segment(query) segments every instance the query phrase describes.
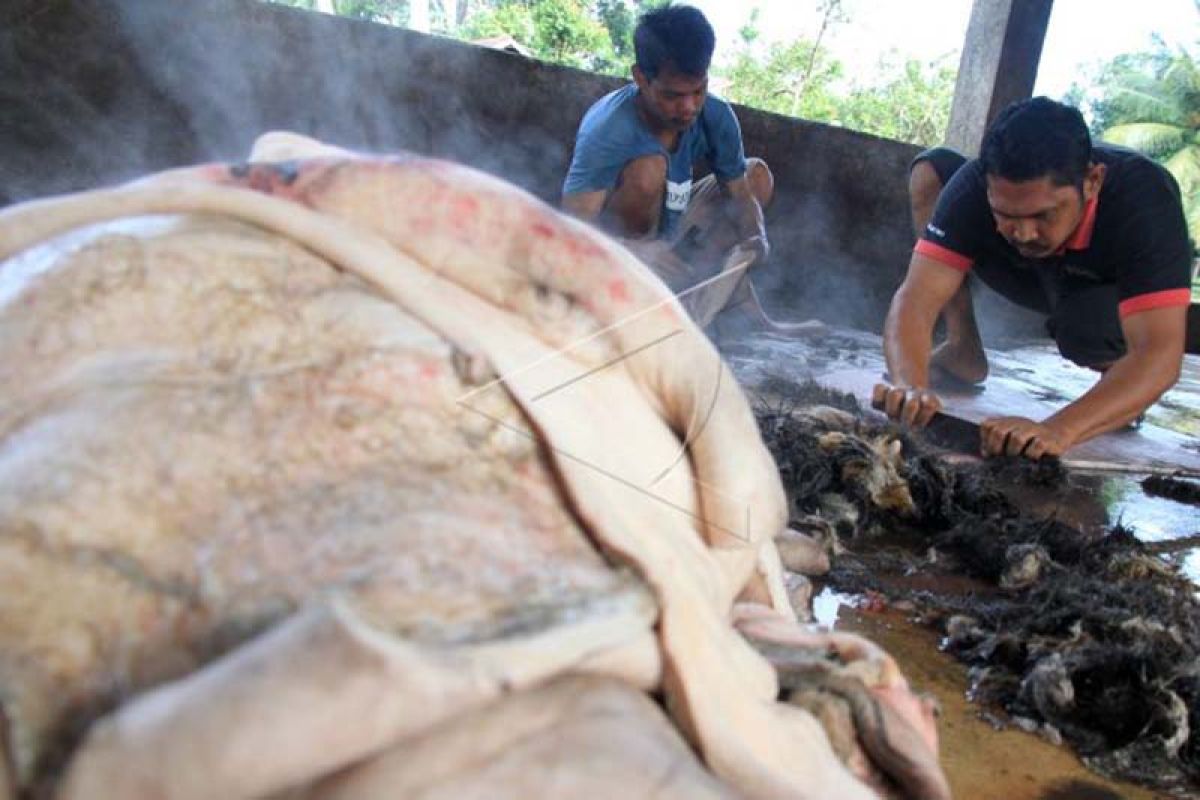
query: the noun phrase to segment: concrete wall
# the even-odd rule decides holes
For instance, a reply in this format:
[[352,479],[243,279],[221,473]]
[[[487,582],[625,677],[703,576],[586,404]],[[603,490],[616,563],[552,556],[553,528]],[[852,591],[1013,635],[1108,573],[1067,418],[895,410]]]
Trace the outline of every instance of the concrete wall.
[[[553,202],[569,159],[577,122],[590,102],[624,82],[439,38],[245,0],[6,0],[0,6],[0,203],[105,184],[173,165],[243,157],[255,135],[267,129],[290,128],[348,147],[379,151],[404,149],[451,158],[494,172]],[[759,283],[772,307],[787,315],[812,314],[839,323],[877,330],[911,248],[905,181],[913,146],[739,107],[748,153],[766,158],[777,176],[777,201],[767,213],[775,253]]]

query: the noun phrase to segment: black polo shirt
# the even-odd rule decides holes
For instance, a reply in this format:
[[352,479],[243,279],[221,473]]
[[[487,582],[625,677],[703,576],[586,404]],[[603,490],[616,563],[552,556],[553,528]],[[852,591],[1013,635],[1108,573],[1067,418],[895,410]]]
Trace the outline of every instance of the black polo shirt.
[[1124,148],[1101,144],[1093,147],[1093,162],[1107,165],[1107,171],[1098,196],[1087,204],[1083,219],[1058,254],[1042,259],[1025,259],[999,234],[987,200],[985,174],[978,158],[958,169],[943,189],[931,219],[914,250],[938,262],[966,272],[975,263],[1000,264],[1015,270],[1050,269],[1061,271],[1060,285],[1092,285],[1109,283],[1116,284],[1120,317],[1156,308],[1190,304],[1191,249],[1178,186],[1167,170],[1141,154]]

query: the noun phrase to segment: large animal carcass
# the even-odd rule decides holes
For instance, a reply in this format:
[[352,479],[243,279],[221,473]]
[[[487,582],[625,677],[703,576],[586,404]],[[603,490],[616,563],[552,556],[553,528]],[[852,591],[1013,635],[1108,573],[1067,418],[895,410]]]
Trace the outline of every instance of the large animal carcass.
[[[890,780],[917,797],[946,797],[931,719],[888,657],[863,639],[800,629],[788,605],[773,539],[785,526],[784,494],[745,399],[719,357],[662,285],[620,246],[500,181],[456,165],[416,157],[364,158],[289,134],[263,136],[247,165],[211,165],[163,173],[126,186],[17,206],[0,214],[0,491],[0,697],[5,756],[0,796],[179,798],[610,795],[614,784],[632,796],[871,797]],[[838,760],[815,717],[786,700],[774,663],[837,688],[853,709],[866,758]],[[647,694],[662,698],[673,727]]]

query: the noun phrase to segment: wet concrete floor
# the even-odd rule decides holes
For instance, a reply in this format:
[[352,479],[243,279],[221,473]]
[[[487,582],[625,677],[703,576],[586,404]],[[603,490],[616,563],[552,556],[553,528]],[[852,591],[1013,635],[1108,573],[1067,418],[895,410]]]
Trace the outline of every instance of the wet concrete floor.
[[[1038,512],[1077,522],[1080,529],[1099,529],[1119,522],[1133,529],[1142,541],[1164,544],[1200,535],[1200,507],[1145,494],[1140,483],[1147,475],[1110,470],[1093,472],[1076,471],[1069,491],[1027,500],[1040,504]],[[830,328],[826,335],[806,338],[717,330],[716,343],[741,383],[751,394],[770,377],[800,382],[842,372],[851,368],[882,374],[885,370],[880,336],[847,329]],[[1064,403],[1084,393],[1096,380],[1096,374],[1063,360],[1048,340],[988,352],[992,380],[1001,380],[1030,397]],[[1183,438],[1183,446],[1200,453],[1200,356],[1187,355],[1180,381],[1146,412],[1146,425]],[[1176,554],[1194,580],[1200,581],[1200,547],[1193,546]]]

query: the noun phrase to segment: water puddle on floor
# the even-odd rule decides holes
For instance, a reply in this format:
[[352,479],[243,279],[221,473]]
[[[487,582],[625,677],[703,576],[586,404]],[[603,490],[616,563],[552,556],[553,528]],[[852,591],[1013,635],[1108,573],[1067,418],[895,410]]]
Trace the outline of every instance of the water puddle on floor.
[[1065,800],[1072,797],[1094,800],[1152,800],[1156,793],[1130,784],[1109,781],[1089,771],[1067,746],[1058,746],[1038,736],[1012,727],[998,727],[1002,713],[995,714],[967,700],[966,666],[939,650],[937,632],[909,620],[906,614],[895,610],[867,611],[874,606],[865,598],[824,589],[813,598],[817,621],[838,630],[860,633],[884,647],[897,661],[914,690],[935,695],[940,705],[939,733],[942,764],[956,798],[971,800]]
[[1143,491],[1138,480],[1123,477],[1105,480],[1100,495],[1111,523],[1120,523],[1133,529],[1139,540],[1151,544],[1156,549],[1167,547],[1173,542],[1178,542],[1182,548],[1164,557],[1179,564],[1185,575],[1195,583],[1200,584],[1200,507],[1166,498],[1150,496]]
[[812,602],[812,610],[815,621],[822,626],[832,629],[836,626],[839,613],[843,607],[855,608],[857,604],[855,596],[838,592],[827,586],[814,596]]
[[1139,540],[1150,545],[1151,551],[1163,553],[1165,558],[1180,565],[1185,575],[1200,585],[1200,506],[1146,494],[1141,485],[1142,475],[1116,475],[1073,472],[1067,486],[1048,491],[1027,487],[999,487],[1026,512],[1039,517],[1055,517],[1081,530],[1099,533],[1118,523],[1131,529]]

